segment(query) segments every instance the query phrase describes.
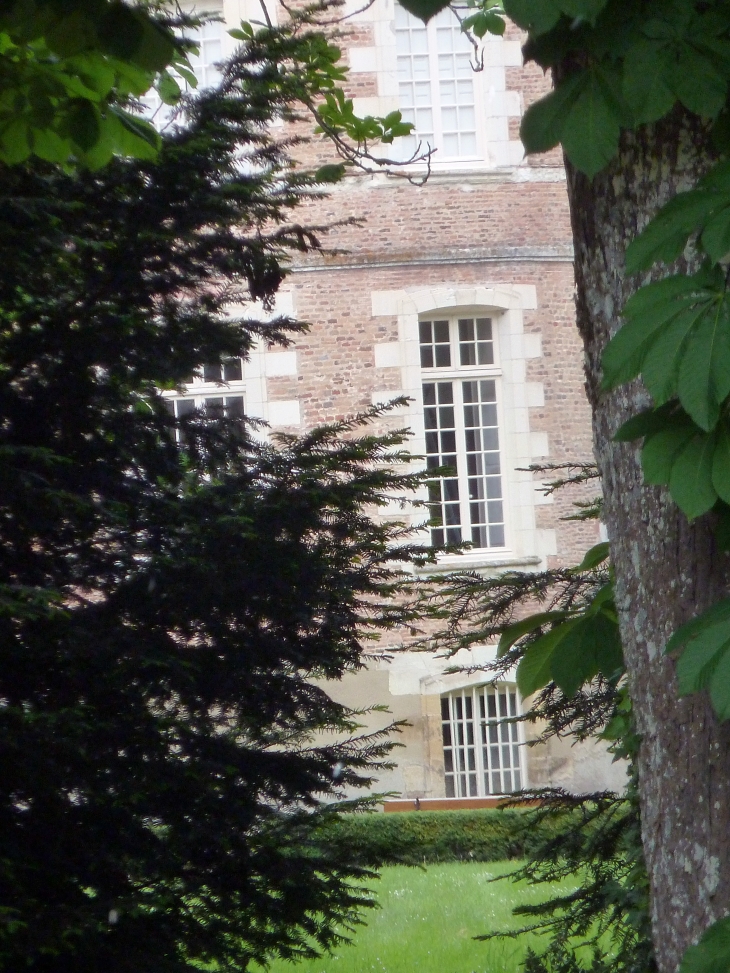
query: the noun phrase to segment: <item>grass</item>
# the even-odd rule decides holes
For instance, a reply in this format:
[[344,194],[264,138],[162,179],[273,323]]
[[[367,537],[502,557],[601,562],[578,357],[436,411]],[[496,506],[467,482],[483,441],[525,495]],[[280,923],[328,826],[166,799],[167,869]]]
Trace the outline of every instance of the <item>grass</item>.
[[455,863],[431,865],[424,870],[403,866],[384,868],[376,889],[381,908],[366,912],[366,924],[355,931],[352,944],[339,946],[332,955],[296,963],[275,960],[269,968],[269,973],[516,973],[529,944],[540,951],[543,941],[538,935],[522,936],[515,940],[474,941],[473,936],[520,926],[510,912],[514,905],[547,899],[546,889],[490,880],[514,870],[514,862],[493,863]]

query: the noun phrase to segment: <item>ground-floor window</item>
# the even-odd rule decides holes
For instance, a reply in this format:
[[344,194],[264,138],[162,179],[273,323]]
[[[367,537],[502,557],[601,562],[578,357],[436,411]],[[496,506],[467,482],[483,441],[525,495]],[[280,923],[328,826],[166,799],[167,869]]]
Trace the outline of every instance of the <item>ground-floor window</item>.
[[481,686],[455,691],[441,697],[442,725],[445,773],[445,789],[447,797],[463,797],[508,794],[525,787],[518,723],[510,721],[520,714],[520,705],[516,687],[502,684],[495,686]]

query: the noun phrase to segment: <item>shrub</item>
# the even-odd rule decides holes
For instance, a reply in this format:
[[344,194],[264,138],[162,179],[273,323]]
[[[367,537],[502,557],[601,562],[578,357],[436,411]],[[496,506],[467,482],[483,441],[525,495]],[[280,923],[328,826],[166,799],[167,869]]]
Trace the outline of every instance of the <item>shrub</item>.
[[347,848],[349,853],[359,851],[367,864],[416,864],[459,861],[494,861],[527,857],[539,846],[565,828],[566,820],[543,820],[537,825],[523,810],[514,808],[443,811],[419,811],[383,814],[367,813],[340,815],[326,830],[326,840]]

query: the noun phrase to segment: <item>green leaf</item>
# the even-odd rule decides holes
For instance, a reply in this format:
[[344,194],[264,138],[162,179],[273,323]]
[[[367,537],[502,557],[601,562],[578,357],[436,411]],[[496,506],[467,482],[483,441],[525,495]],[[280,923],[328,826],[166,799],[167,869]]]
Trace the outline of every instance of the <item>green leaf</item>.
[[601,542],[588,550],[580,564],[572,570],[577,572],[588,571],[607,560],[610,555],[610,547],[609,542]]
[[181,96],[181,90],[179,85],[175,79],[170,74],[166,73],[162,77],[157,85],[157,91],[163,103],[172,106],[176,105]]
[[64,127],[70,138],[84,151],[90,150],[97,142],[101,133],[101,121],[97,107],[88,101],[77,99],[71,105]]
[[718,262],[730,253],[730,193],[727,193],[725,200],[726,206],[708,220],[702,233],[700,239],[701,246],[714,262]]
[[717,432],[717,440],[713,459],[712,478],[714,487],[719,497],[726,503],[730,503],[730,430],[724,421]]
[[622,108],[612,88],[610,77],[601,68],[593,68],[584,73],[579,96],[572,104],[563,122],[561,134],[562,145],[571,162],[591,179],[613,159],[617,152],[622,118]]
[[730,326],[724,299],[715,303],[701,319],[687,343],[681,361],[677,382],[677,394],[685,409],[700,427],[709,431],[717,424],[721,404],[730,391]]
[[556,0],[557,4],[562,12],[567,14],[571,17],[587,21],[592,24],[594,24],[598,16],[606,6],[608,0]]
[[717,193],[704,189],[695,189],[677,195],[665,205],[630,244],[626,253],[626,271],[633,274],[649,268],[655,261],[672,262],[680,256],[690,234],[699,227],[718,204]]
[[726,650],[730,643],[730,624],[726,621],[706,628],[697,637],[690,641],[680,656],[677,663],[678,694],[682,696],[697,692],[706,687],[721,651]]
[[315,173],[314,180],[317,183],[335,183],[340,181],[344,176],[346,169],[345,164],[329,164],[320,167]]
[[561,12],[560,4],[554,0],[504,0],[504,8],[508,17],[524,30],[535,36],[545,33],[551,30],[559,20]]
[[688,337],[705,312],[705,308],[696,309],[690,308],[679,312],[663,329],[649,346],[644,357],[641,368],[642,377],[655,402],[659,405],[665,404],[671,398],[677,394],[677,386],[679,371]]
[[676,96],[671,85],[673,72],[674,60],[671,48],[666,42],[648,39],[631,45],[625,55],[623,67],[623,94],[637,124],[647,123],[660,119],[670,111],[676,100]]
[[528,107],[521,122],[520,135],[527,153],[537,153],[546,151],[558,145],[561,139],[564,120],[579,96],[581,87],[581,75],[576,74],[569,77],[546,96]]
[[641,438],[661,430],[672,424],[677,408],[676,402],[666,403],[659,408],[644,410],[622,424],[613,437],[614,441],[630,441]]
[[602,670],[604,675],[609,676],[622,666],[622,655],[617,624],[600,612],[581,618],[578,622],[556,646],[552,655],[550,665],[552,678],[566,696],[572,697],[582,685],[590,681]]
[[640,288],[629,300],[624,307],[624,316],[627,322],[609,342],[602,356],[603,379],[602,388],[607,391],[637,376],[640,372],[647,352],[663,327],[695,300],[696,287],[693,278],[681,276],[667,278]]
[[679,969],[679,973],[726,973],[730,967],[730,916],[717,921],[707,929],[697,944],[688,948],[683,957]]
[[496,656],[501,657],[521,638],[525,635],[548,623],[564,620],[569,617],[567,612],[561,611],[537,613],[507,626],[501,633]]
[[517,667],[516,680],[520,693],[524,696],[531,695],[548,684],[552,679],[550,666],[553,653],[559,642],[568,635],[573,626],[578,623],[579,619],[572,619],[556,626],[529,646]]
[[727,81],[710,59],[685,42],[680,48],[675,81],[675,90],[679,99],[688,110],[704,118],[715,118],[724,107],[727,93]]
[[669,483],[672,468],[675,458],[697,432],[697,427],[690,421],[679,417],[675,424],[655,434],[648,436],[642,450],[641,459],[645,482],[649,484],[664,485]]
[[401,6],[414,16],[426,23],[449,5],[449,0],[400,0]]
[[31,153],[30,136],[29,126],[24,119],[19,118],[4,127],[0,135],[0,159],[9,165],[18,164],[28,158]]
[[725,721],[730,719],[730,629],[727,630],[728,638],[723,651],[721,650],[709,676],[709,690],[712,704],[719,721]]
[[695,435],[680,451],[673,462],[669,482],[670,491],[674,500],[690,521],[712,509],[717,501],[718,495],[713,485],[713,459],[716,441],[716,434],[707,435],[703,434]]
[[730,597],[714,604],[709,609],[680,627],[671,637],[665,649],[665,654],[669,654],[681,648],[705,629],[719,622],[730,621]]

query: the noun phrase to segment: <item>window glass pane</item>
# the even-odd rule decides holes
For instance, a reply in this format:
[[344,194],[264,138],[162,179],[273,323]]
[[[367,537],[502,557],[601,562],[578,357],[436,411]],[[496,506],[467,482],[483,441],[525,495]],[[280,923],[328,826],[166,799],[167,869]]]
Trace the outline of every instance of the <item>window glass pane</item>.
[[232,358],[223,362],[223,377],[225,382],[242,381],[242,362],[240,358]]
[[203,381],[211,383],[220,383],[222,374],[220,362],[215,364],[205,365],[203,367]]

